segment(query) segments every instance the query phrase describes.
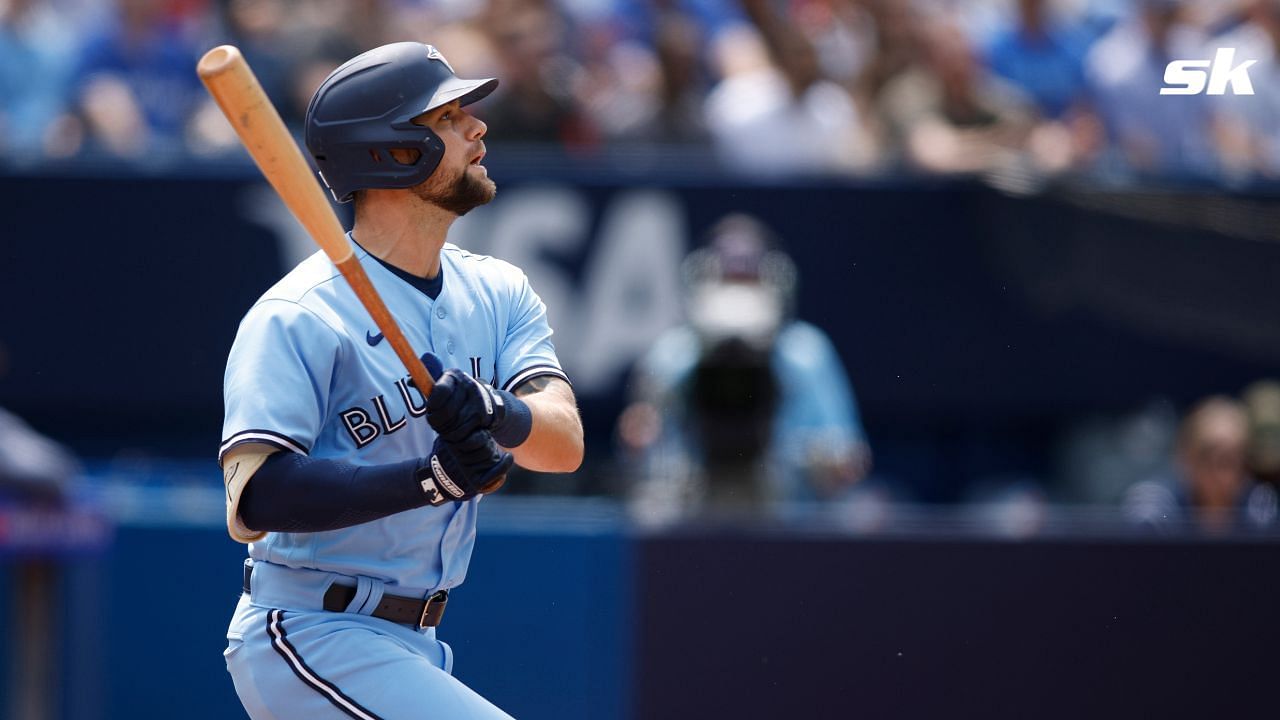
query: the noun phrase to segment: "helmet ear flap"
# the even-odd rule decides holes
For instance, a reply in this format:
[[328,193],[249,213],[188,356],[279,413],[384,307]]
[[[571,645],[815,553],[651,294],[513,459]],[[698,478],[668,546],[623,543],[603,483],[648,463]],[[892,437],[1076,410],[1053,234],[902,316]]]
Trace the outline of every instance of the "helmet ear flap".
[[416,165],[421,161],[423,154],[421,150],[417,148],[388,148],[387,153],[390,157],[392,161],[402,166],[410,167]]
[[426,181],[434,172],[446,153],[444,143],[432,130],[416,125],[407,127],[384,130],[365,128],[366,133],[356,134],[339,144],[330,144],[313,154],[322,179],[338,202],[347,202],[354,190],[366,188],[405,189]]

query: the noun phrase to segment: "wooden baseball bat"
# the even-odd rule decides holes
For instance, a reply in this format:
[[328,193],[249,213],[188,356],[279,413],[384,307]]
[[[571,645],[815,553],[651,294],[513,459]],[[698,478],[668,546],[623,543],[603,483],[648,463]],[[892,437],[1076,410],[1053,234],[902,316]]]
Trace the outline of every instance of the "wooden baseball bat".
[[358,261],[338,219],[300,150],[239,50],[230,44],[210,49],[198,62],[197,73],[264,175],[288,207],[345,278],[405,367],[424,398],[433,388],[433,380],[417,354],[413,350]]

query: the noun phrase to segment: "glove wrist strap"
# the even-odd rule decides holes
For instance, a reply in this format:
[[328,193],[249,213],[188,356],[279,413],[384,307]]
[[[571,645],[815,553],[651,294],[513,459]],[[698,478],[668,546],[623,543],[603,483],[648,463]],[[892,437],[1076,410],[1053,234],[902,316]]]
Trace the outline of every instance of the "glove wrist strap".
[[500,397],[504,408],[500,419],[491,429],[492,436],[499,445],[506,448],[514,448],[524,443],[531,433],[533,420],[531,409],[524,401],[507,391],[498,390],[494,393]]

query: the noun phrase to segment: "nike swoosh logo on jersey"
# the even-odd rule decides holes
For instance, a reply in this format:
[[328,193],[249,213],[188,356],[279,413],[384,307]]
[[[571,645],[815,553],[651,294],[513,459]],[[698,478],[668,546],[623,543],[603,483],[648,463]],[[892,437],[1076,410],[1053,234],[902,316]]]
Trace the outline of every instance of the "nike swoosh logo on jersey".
[[368,331],[366,333],[366,341],[371,347],[376,346],[384,339],[383,332],[375,335]]

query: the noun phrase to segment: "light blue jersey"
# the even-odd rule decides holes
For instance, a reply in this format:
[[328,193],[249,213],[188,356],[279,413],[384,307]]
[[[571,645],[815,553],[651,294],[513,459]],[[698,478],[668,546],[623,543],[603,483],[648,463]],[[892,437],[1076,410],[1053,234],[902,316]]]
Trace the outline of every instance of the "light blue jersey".
[[[423,396],[409,384],[407,372],[345,280],[322,252],[303,262],[266,293],[245,315],[231,350],[224,379],[225,415],[219,461],[235,445],[260,442],[316,458],[339,460],[356,465],[380,465],[429,456],[436,435],[426,421]],[[415,351],[435,353],[446,368],[457,367],[506,391],[542,374],[565,378],[555,353],[544,306],[520,270],[506,262],[445,244],[441,252],[442,289],[435,300],[396,275],[362,248],[354,247],[360,262]],[[474,543],[479,495],[471,500],[415,509],[344,529],[312,533],[272,533],[249,547],[255,561],[374,579],[386,584],[388,593],[421,597],[432,591],[456,586],[463,582]]]

